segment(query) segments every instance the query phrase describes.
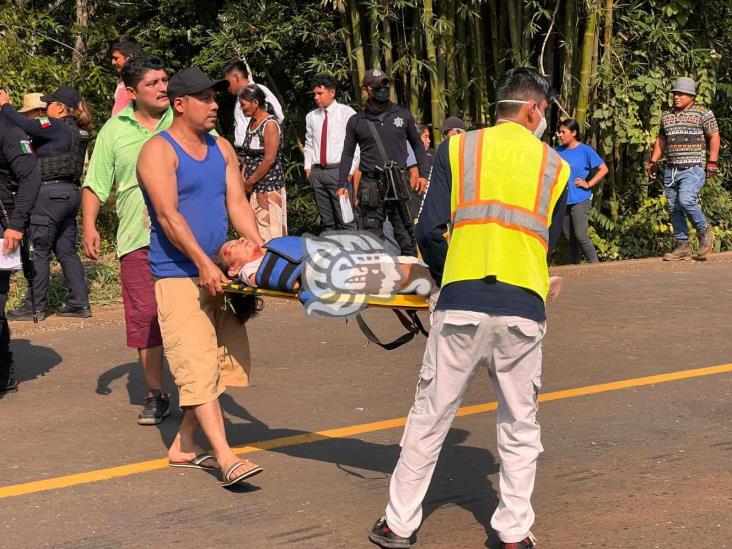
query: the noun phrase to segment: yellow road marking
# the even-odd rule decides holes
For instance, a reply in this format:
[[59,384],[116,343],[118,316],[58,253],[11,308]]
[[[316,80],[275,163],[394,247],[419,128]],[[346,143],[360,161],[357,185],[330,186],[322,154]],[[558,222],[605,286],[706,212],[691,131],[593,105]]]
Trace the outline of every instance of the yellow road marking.
[[[163,458],[57,477],[20,484],[0,487],[0,499],[63,488],[167,468],[167,459]],[[540,395],[539,400],[543,402],[577,397],[663,383],[667,382],[732,372],[732,363],[708,367],[667,373],[552,392]],[[234,448],[235,452],[240,455],[304,444],[335,438],[341,438],[401,427],[406,423],[406,417],[350,426],[311,433],[266,440]],[[497,401],[482,404],[460,407],[456,416],[463,417],[497,410]]]

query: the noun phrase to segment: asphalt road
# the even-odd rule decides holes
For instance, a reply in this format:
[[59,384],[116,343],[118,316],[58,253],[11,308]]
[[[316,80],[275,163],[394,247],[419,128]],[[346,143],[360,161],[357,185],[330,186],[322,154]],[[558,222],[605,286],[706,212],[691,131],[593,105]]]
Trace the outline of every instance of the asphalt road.
[[[37,326],[12,324],[21,391],[0,398],[0,547],[110,548],[115,547],[371,547],[366,534],[386,505],[389,477],[398,457],[401,423],[411,404],[425,339],[391,352],[367,345],[354,323],[305,316],[298,304],[270,301],[263,315],[248,327],[254,360],[252,388],[230,390],[222,400],[231,442],[266,469],[245,489],[226,491],[207,472],[165,469],[162,459],[180,418],[178,411],[158,427],[139,427],[135,421],[145,390],[135,353],[125,347],[121,310],[98,311],[93,319],[81,321],[50,318]],[[599,547],[618,548],[732,547],[732,368],[682,372],[732,363],[732,255],[718,255],[706,263],[647,261],[557,269],[565,278],[563,295],[550,312],[544,355],[541,419],[545,451],[540,459],[534,502],[537,518],[534,530],[541,548]],[[426,499],[425,520],[418,534],[418,547],[492,547],[497,542],[489,521],[497,500],[496,418],[491,406],[471,407],[495,400],[487,375],[477,375],[464,402],[467,414],[455,420]],[[368,314],[382,336],[397,335],[401,327],[387,310]]]

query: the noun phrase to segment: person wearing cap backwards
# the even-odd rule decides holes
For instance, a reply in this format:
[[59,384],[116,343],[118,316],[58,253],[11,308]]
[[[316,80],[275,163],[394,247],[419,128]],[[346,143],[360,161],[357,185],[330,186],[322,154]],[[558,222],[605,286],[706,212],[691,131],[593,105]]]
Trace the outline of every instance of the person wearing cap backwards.
[[[30,142],[26,135],[19,127],[9,120],[0,108],[0,197],[4,211],[0,212],[0,236],[3,240],[1,253],[13,252],[18,248],[29,223],[31,212],[36,201],[41,184],[40,175]],[[11,271],[0,270],[0,394],[17,390],[18,384],[14,371],[13,355],[10,349],[10,332],[5,312],[10,284]]]
[[[91,113],[86,103],[75,89],[68,86],[61,86],[53,93],[39,98],[47,104],[47,117],[30,119],[15,111],[9,101],[7,94],[0,93],[0,105],[5,116],[31,137],[43,183],[30,218],[30,236],[35,252],[34,264],[35,274],[33,285],[38,320],[44,320],[50,282],[50,263],[52,253],[58,259],[69,287],[69,297],[67,305],[57,310],[59,316],[88,318],[91,313],[84,270],[77,252],[77,227],[76,220],[81,202],[80,186],[91,126]],[[7,313],[8,318],[15,320],[32,320],[32,304],[29,290],[22,305],[17,309]]]
[[[173,119],[167,94],[168,78],[163,62],[157,57],[142,56],[129,59],[122,70],[121,75],[132,103],[107,121],[98,134],[87,171],[82,191],[83,249],[88,259],[99,260],[101,252],[101,238],[96,225],[101,206],[113,193],[116,200],[115,210],[118,218],[116,249],[120,265],[120,281],[124,310],[126,338],[127,346],[137,350],[147,387],[144,405],[137,418],[139,425],[157,425],[170,414],[170,402],[164,387],[162,338],[158,321],[153,279],[150,270],[148,256],[150,241],[150,220],[136,176],[136,164],[140,149],[152,135],[169,127]],[[103,387],[97,391],[105,395],[109,390]]]
[[[704,261],[712,250],[714,235],[696,199],[707,177],[714,177],[717,173],[717,162],[720,146],[720,136],[718,124],[712,110],[694,103],[697,93],[695,80],[687,77],[680,77],[672,88],[673,100],[673,109],[663,113],[659,131],[650,160],[646,166],[646,171],[651,179],[655,178],[654,169],[661,157],[665,155],[664,186],[676,243],[675,250],[662,256],[664,261],[684,260],[691,257],[687,221],[687,217],[696,230],[699,237],[699,246],[696,259]],[[709,159],[706,158],[706,147],[708,143]]]
[[456,116],[449,116],[444,122],[441,131],[445,139],[461,133],[465,133],[466,129],[465,121]]
[[[444,139],[437,151],[430,184],[416,229],[419,246],[432,274],[442,287],[433,314],[414,404],[409,413],[401,443],[401,455],[392,476],[385,516],[376,521],[368,539],[384,548],[409,548],[422,519],[422,506],[441,448],[470,381],[479,368],[486,367],[498,397],[497,438],[500,461],[500,501],[491,521],[505,549],[524,549],[536,546],[531,530],[535,517],[531,502],[538,457],[542,449],[537,418],[537,397],[541,385],[542,343],[546,328],[545,304],[558,295],[559,280],[548,277],[547,258],[561,235],[570,167],[541,139],[546,127],[546,112],[550,90],[547,80],[531,69],[520,68],[509,71],[497,90],[497,125]],[[449,226],[450,240],[444,236]]]
[[[208,134],[216,125],[217,113],[216,92],[228,88],[227,80],[211,81],[197,66],[180,71],[169,80],[168,94],[175,117],[170,128],[149,140],[142,148],[137,165],[137,172],[151,218],[150,266],[154,277],[159,320],[167,359],[179,391],[181,407],[185,410],[179,431],[169,450],[168,457],[172,466],[192,466],[221,469],[223,486],[230,486],[261,472],[262,468],[250,461],[236,456],[227,441],[219,398],[228,385],[243,386],[248,384],[249,348],[245,329],[225,304],[222,285],[230,281],[212,259],[227,239],[229,218],[238,234],[259,246],[263,245],[253,211],[246,198],[236,152],[227,140]],[[196,442],[196,433],[200,427],[213,448],[213,456],[203,452]]]
[[380,239],[384,239],[384,221],[388,217],[393,226],[396,239],[403,255],[417,255],[413,245],[395,204],[385,202],[381,197],[379,191],[381,172],[385,162],[370,127],[371,122],[374,126],[383,146],[387,161],[392,161],[404,169],[407,157],[407,142],[409,142],[416,156],[420,175],[415,186],[420,193],[425,190],[430,167],[414,119],[407,109],[390,102],[390,81],[384,72],[374,69],[366,72],[362,83],[368,98],[364,110],[354,115],[348,120],[344,145],[339,168],[339,185],[338,196],[347,195],[349,185],[348,178],[357,145],[360,149],[360,170],[362,174],[358,191],[358,204],[361,211],[361,229],[372,233]]

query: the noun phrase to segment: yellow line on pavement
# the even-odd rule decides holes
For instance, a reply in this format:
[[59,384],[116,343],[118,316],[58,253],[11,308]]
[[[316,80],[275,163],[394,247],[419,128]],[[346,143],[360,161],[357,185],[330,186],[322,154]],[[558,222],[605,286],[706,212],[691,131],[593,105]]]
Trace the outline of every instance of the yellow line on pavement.
[[[167,459],[163,458],[46,479],[20,484],[0,487],[0,499],[63,488],[167,468]],[[540,395],[539,400],[544,402],[590,395],[687,379],[732,372],[732,364],[724,364],[715,366],[667,373],[552,392]],[[260,441],[249,445],[233,448],[237,454],[246,454],[304,444],[335,438],[342,438],[401,427],[405,424],[407,418],[397,418],[375,422],[362,424],[305,434]],[[482,404],[462,407],[457,411],[457,416],[462,417],[489,412],[497,409],[496,401]]]

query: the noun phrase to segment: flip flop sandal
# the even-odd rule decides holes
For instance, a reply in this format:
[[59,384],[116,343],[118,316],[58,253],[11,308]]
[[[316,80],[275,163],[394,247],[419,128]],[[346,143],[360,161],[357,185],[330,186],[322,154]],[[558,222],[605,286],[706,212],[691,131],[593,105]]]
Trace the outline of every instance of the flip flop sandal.
[[[169,461],[169,467],[190,468],[211,471],[221,470],[214,457],[208,453],[204,453],[195,457],[193,460],[185,462],[175,462]],[[205,463],[211,459],[215,465],[205,465]]]
[[[247,460],[243,461],[239,461],[230,467],[223,476],[223,480],[221,482],[221,487],[227,487],[235,484],[262,472],[263,471],[262,467],[258,466]],[[246,466],[248,463],[254,466],[251,469],[236,477],[232,478],[233,473],[242,466]]]

